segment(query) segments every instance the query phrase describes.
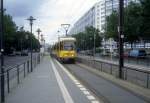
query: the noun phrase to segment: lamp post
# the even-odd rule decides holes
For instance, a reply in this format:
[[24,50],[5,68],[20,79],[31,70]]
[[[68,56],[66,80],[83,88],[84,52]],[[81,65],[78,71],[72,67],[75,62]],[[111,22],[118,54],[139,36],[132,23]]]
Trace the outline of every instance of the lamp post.
[[61,26],[65,29],[66,35],[67,36],[69,35],[67,33],[70,26],[70,24],[61,24]]
[[[31,35],[32,33],[32,29],[33,21],[37,19],[34,19],[31,15],[30,17],[26,19],[29,21],[31,29]],[[31,73],[33,71],[32,62],[32,48],[33,50],[32,45],[33,47],[32,42],[32,38],[30,38],[30,42],[31,46],[30,50],[31,54]]]
[[1,63],[1,75],[0,73],[1,79],[1,102],[4,103],[5,101],[5,87],[4,72],[4,67],[3,69],[4,63],[4,55],[3,57],[4,49],[4,11],[3,4],[3,0],[1,0],[1,9],[0,7],[1,11],[0,14],[1,12],[0,19],[0,49]]
[[95,56],[95,52],[96,48],[95,46],[96,42],[95,44],[96,35],[95,32],[96,34],[96,30],[94,30],[94,42],[93,55],[93,60]]
[[38,41],[39,39],[40,33],[42,32],[39,27],[36,32],[38,33]]
[[[40,34],[42,31],[38,28],[36,32],[38,33],[38,41],[40,42],[39,38]],[[40,45],[39,43],[38,48],[40,49]],[[39,51],[40,51],[40,50],[39,50]]]
[[119,78],[120,78],[124,77],[122,75],[122,69],[124,65],[123,54],[123,37],[124,39],[123,30],[123,14],[124,4],[124,0],[119,0],[119,24],[118,28],[119,36]]

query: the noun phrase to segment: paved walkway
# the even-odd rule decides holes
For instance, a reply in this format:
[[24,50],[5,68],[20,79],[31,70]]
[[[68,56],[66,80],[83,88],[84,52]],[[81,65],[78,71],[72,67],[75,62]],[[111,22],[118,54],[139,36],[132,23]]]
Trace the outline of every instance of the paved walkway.
[[[60,64],[58,66],[58,63],[54,60],[53,60],[48,56],[43,59],[43,60],[36,68],[33,72],[28,75],[21,83],[6,96],[6,103],[99,103],[101,102],[96,101],[95,97],[89,94],[91,94],[91,93],[87,91],[85,93],[86,88],[83,88],[83,87],[78,80],[73,80],[74,77],[70,76],[72,74],[66,74],[68,73],[64,71]],[[76,85],[79,84],[80,84],[80,86]],[[80,88],[78,87],[82,87],[82,89]],[[83,90],[83,91],[80,90],[84,89]]]

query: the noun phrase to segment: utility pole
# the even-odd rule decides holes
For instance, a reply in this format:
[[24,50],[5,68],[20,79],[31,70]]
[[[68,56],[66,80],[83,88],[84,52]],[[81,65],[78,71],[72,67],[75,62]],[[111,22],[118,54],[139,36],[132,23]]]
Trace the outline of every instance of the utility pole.
[[67,33],[70,26],[70,24],[61,24],[61,26],[65,29],[66,35],[67,36],[69,35]]
[[1,75],[0,73],[1,79],[1,102],[4,103],[5,101],[5,82],[4,78],[5,80],[4,75],[4,67],[3,69],[4,65],[4,11],[3,4],[3,0],[1,0],[1,6],[0,10],[1,8],[0,17],[0,49],[1,63]]
[[[33,71],[32,62],[32,48],[33,50],[32,46],[33,46],[32,42],[32,38],[31,36],[30,41],[31,49],[30,47],[31,57],[31,73]],[[37,19],[34,19],[31,15],[27,20],[29,21],[31,29],[31,35],[32,33],[32,29],[33,21]]]
[[121,78],[123,78],[122,74],[122,70],[124,65],[123,54],[123,37],[124,39],[123,30],[123,13],[124,9],[123,11],[124,7],[124,0],[119,0],[119,24],[118,28],[119,36],[119,78],[123,79]]

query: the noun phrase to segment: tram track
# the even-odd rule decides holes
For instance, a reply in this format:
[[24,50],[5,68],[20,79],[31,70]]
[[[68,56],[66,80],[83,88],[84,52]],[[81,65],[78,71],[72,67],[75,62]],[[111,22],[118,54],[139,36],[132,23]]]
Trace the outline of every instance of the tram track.
[[[96,95],[99,99],[103,100],[104,103],[120,103],[115,101],[122,101],[121,98],[123,98],[123,96],[120,98],[118,97],[117,99],[119,100],[115,100],[117,96],[122,95],[124,95],[125,97],[129,95],[126,94],[129,94],[135,98],[131,100],[131,102],[128,103],[132,103],[132,101],[137,101],[136,100],[137,98],[140,100],[138,101],[142,101],[137,103],[144,103],[144,102],[146,103],[143,99],[136,97],[135,95],[114,84],[106,80],[103,79],[105,78],[102,78],[89,71],[84,68],[80,66],[76,63],[77,64],[63,64],[70,72],[71,73],[83,83],[88,89],[94,93],[94,95]],[[108,94],[109,96],[107,96],[102,89],[103,92],[101,92],[102,87],[103,87],[103,82],[105,82],[109,82],[110,85],[116,88],[117,88],[116,91],[119,87],[119,91],[121,91],[121,93],[118,92],[118,94],[116,93],[109,94],[109,93]],[[109,92],[109,91],[107,90],[105,90],[105,92]],[[100,82],[102,79],[104,81],[102,82]],[[110,95],[111,97],[111,99],[109,98]],[[115,96],[112,95],[114,94]],[[89,78],[88,76],[89,74]],[[100,89],[99,87],[100,85]],[[105,89],[105,85],[104,87]],[[113,89],[112,91],[114,91]],[[122,103],[124,102],[120,102]],[[94,80],[95,79],[97,80]]]
[[96,96],[99,100],[101,100],[105,103],[112,103],[110,101],[99,92],[98,93],[97,89],[93,88],[88,82],[85,81],[87,80],[85,80],[73,71],[70,69],[70,66],[76,66],[77,68],[80,67],[79,65],[75,64],[63,64],[64,68],[65,66],[69,72],[73,75],[83,84]]

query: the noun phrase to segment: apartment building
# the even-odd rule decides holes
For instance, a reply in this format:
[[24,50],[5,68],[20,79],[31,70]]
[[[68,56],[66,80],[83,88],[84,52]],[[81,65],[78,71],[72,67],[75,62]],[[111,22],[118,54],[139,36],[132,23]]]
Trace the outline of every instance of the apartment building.
[[[78,21],[74,24],[69,33],[70,34],[75,34],[81,32],[83,32],[85,29],[85,27],[90,26],[92,26],[98,29],[103,32],[105,30],[103,30],[105,22],[106,22],[106,17],[110,15],[114,9],[115,10],[118,11],[119,9],[118,10],[119,6],[119,0],[100,0],[99,2],[94,5],[93,6],[93,7],[88,10]],[[126,6],[130,3],[128,2],[134,1],[132,2],[137,2],[140,0],[124,0],[124,6]]]

